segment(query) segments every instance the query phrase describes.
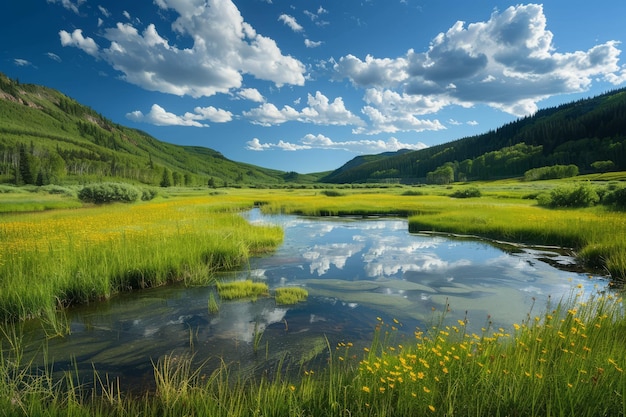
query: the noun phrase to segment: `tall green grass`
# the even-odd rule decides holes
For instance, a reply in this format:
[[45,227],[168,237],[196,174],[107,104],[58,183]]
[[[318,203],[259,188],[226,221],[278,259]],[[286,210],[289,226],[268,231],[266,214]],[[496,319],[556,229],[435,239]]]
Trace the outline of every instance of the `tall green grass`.
[[132,205],[120,204],[95,208],[4,216],[0,225],[0,309],[0,318],[23,318],[40,315],[66,305],[110,297],[117,292],[160,285],[175,281],[184,281],[189,284],[207,283],[212,281],[214,271],[232,269],[241,265],[252,255],[271,250],[282,241],[282,231],[279,227],[252,226],[232,208],[246,207],[245,203],[230,200],[226,197],[220,201],[207,197],[180,198]]
[[581,262],[589,267],[599,269],[609,274],[617,281],[623,281],[626,277],[626,215],[620,212],[614,212],[602,207],[583,209],[548,209],[528,204],[479,202],[461,204],[442,208],[440,212],[413,216],[409,217],[409,230],[413,232],[422,231],[431,231],[473,235],[495,239],[528,244],[551,245],[572,248]]
[[121,392],[116,381],[96,375],[96,388],[79,385],[71,372],[55,380],[48,366],[34,372],[19,353],[23,342],[19,330],[3,332],[0,367],[0,408],[5,416],[71,415],[76,416],[162,416],[203,415],[231,417],[248,416],[405,416],[409,415],[462,416],[474,415],[529,416],[567,415],[586,416],[626,416],[626,349],[626,323],[622,300],[611,295],[574,293],[569,300],[547,304],[542,312],[536,315],[531,312],[511,329],[493,329],[488,322],[479,334],[469,333],[462,318],[453,326],[416,329],[412,335],[397,333],[402,324],[396,320],[386,323],[381,320],[375,325],[371,346],[358,349],[348,341],[328,345],[320,357],[324,365],[305,362],[300,369],[283,369],[282,362],[274,372],[258,377],[247,376],[225,364],[208,373],[201,365],[194,365],[193,358],[169,355],[154,364],[155,391],[145,396]]

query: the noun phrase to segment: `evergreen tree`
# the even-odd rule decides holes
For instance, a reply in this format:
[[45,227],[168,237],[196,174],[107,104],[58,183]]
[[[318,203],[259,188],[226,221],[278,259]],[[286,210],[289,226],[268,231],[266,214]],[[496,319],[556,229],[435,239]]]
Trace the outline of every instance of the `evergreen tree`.
[[172,175],[172,179],[173,183],[174,186],[178,186],[181,185],[181,175],[178,171],[174,171]]
[[24,144],[21,144],[19,150],[19,177],[18,184],[34,184],[33,174],[31,170],[31,160],[30,156],[27,152]]
[[160,183],[161,188],[162,187],[170,187],[172,184],[172,176],[171,172],[168,168],[164,168],[163,171],[162,179]]

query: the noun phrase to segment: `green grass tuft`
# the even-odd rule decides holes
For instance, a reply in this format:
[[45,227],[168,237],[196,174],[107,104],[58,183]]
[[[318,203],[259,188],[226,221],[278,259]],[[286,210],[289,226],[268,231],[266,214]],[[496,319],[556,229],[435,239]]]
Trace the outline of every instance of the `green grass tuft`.
[[308,296],[308,292],[306,289],[299,287],[280,287],[275,289],[275,299],[277,304],[282,305],[289,305],[298,303],[298,302],[306,300]]
[[245,281],[223,282],[218,282],[216,286],[221,299],[228,300],[247,298],[255,298],[261,295],[269,295],[269,289],[267,283],[258,282],[254,282],[250,280],[243,280]]

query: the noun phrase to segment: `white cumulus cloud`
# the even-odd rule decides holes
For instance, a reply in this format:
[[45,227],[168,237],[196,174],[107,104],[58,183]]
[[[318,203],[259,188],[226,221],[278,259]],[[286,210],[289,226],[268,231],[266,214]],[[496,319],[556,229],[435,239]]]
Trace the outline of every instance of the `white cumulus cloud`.
[[145,114],[138,110],[126,114],[127,119],[137,122],[144,122],[159,126],[179,126],[202,127],[208,127],[208,124],[200,123],[207,120],[217,123],[224,123],[232,120],[232,113],[222,109],[218,109],[212,106],[206,107],[196,107],[193,113],[187,112],[181,116],[167,111],[158,104],[153,104],[149,113]]
[[269,144],[262,144],[258,138],[253,138],[252,140],[247,142],[246,145],[246,149],[256,151],[262,151],[270,148],[272,146]]
[[396,137],[391,137],[386,140],[353,140],[335,141],[328,137],[322,134],[307,134],[295,143],[282,140],[276,143],[262,143],[257,137],[247,143],[246,149],[250,150],[261,151],[276,149],[291,151],[314,149],[341,150],[359,154],[363,154],[389,152],[394,152],[403,149],[417,150],[426,148],[428,146],[420,142],[413,144],[400,142]]
[[307,106],[300,111],[290,106],[286,105],[281,109],[270,103],[265,103],[258,107],[246,112],[243,112],[243,116],[249,119],[252,123],[267,126],[281,124],[290,121],[298,121],[304,123],[310,123],[322,125],[334,125],[338,126],[353,125],[361,126],[365,124],[362,119],[355,115],[347,109],[341,97],[336,97],[332,102],[321,92],[317,91],[314,95],[308,94],[307,102]]
[[244,20],[234,3],[230,0],[209,0],[201,2],[170,0],[159,0],[154,3],[160,8],[175,12],[179,16],[172,24],[172,28],[180,38],[192,41],[192,45],[187,48],[177,47],[161,36],[155,24],[149,24],[142,30],[129,23],[119,23],[115,26],[103,29],[103,38],[110,43],[100,48],[92,38],[83,36],[81,28],[71,33],[64,31],[59,32],[62,45],[78,47],[91,55],[101,58],[123,74],[124,79],[147,90],[196,97],[209,96],[241,88],[243,74],[250,74],[258,79],[272,82],[279,87],[285,85],[305,85],[305,66],[298,60],[282,53],[274,40],[257,33],[253,27]]
[[77,47],[92,56],[97,56],[99,52],[99,48],[95,41],[89,37],[84,37],[81,29],[75,29],[71,34],[65,30],[61,30],[59,34],[62,46],[70,46]]
[[318,47],[322,45],[322,42],[320,41],[312,41],[308,39],[305,39],[304,42],[306,47],[309,48],[314,48]]
[[257,89],[253,88],[243,88],[237,92],[237,96],[240,98],[256,102],[263,102],[266,100],[263,96]]
[[[423,107],[433,112],[450,105],[470,106],[482,103],[515,115],[525,115],[537,111],[537,102],[553,95],[585,91],[595,77],[617,84],[624,81],[626,70],[618,66],[618,42],[610,41],[593,47],[586,51],[556,52],[553,43],[553,34],[547,28],[547,21],[542,5],[529,4],[512,6],[501,12],[494,12],[487,21],[471,23],[457,22],[450,29],[435,36],[425,52],[408,51],[405,56],[393,58],[377,58],[367,55],[364,60],[352,55],[346,55],[334,63],[335,78],[347,78],[357,87],[396,90],[409,96],[428,97],[433,101],[432,107]],[[392,116],[387,109],[371,104],[372,108],[388,119]],[[365,113],[374,116],[372,109],[364,108]],[[400,117],[411,125],[413,121]]]
[[296,19],[292,16],[285,14],[281,14],[278,20],[281,21],[288,26],[295,32],[299,32],[303,31],[303,27],[301,25],[297,23]]
[[299,116],[299,112],[292,107],[285,105],[282,109],[278,109],[273,103],[265,103],[260,106],[243,113],[246,118],[250,119],[252,123],[264,126],[278,125],[288,121],[297,120]]

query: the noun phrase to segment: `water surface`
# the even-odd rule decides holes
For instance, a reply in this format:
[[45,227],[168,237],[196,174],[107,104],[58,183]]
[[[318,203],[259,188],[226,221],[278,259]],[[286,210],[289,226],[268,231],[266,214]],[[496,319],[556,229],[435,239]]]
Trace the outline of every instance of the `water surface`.
[[[439,321],[443,312],[450,323],[466,320],[469,330],[479,332],[484,326],[507,327],[545,309],[549,298],[555,302],[581,287],[588,292],[607,287],[607,281],[600,277],[570,271],[574,259],[554,249],[522,248],[502,248],[483,241],[409,233],[407,220],[392,218],[307,218],[295,216],[264,216],[256,209],[244,214],[250,222],[278,224],[285,229],[285,242],[271,255],[252,259],[240,272],[219,275],[219,279],[252,279],[266,281],[271,290],[280,286],[304,286],[310,294],[307,301],[294,306],[277,306],[272,298],[222,302],[218,313],[209,313],[207,301],[216,288],[171,286],[124,294],[107,301],[73,309],[67,312],[72,334],[47,340],[48,359],[59,370],[77,370],[87,376],[95,369],[111,378],[120,377],[124,386],[148,387],[153,378],[153,365],[166,355],[183,356],[193,355],[195,362],[207,362],[207,373],[223,361],[247,372],[272,372],[281,360],[296,367],[310,360],[323,360],[324,348],[342,341],[365,347],[369,342],[375,325],[380,320],[391,323],[395,318],[409,337],[417,327],[424,329]],[[43,336],[37,325],[27,335],[32,352],[39,351]]]

